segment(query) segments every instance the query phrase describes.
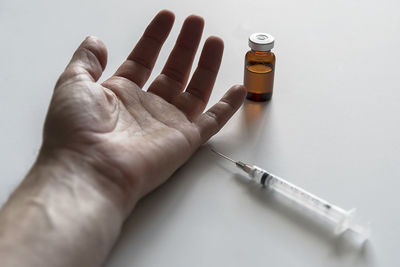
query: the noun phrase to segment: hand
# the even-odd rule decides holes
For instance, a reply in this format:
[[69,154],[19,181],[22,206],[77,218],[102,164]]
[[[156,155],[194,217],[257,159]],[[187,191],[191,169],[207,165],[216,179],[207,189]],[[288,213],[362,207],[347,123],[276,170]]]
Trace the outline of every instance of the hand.
[[205,142],[220,129],[239,107],[244,99],[245,91],[242,86],[233,86],[220,101],[206,112],[202,113],[208,101],[221,62],[223,43],[218,37],[211,37],[206,40],[196,71],[186,87],[191,65],[200,40],[204,22],[200,17],[191,16],[186,19],[174,48],[161,73],[150,85],[147,91],[141,90],[149,76],[161,47],[172,27],[174,16],[170,11],[161,11],[149,25],[140,41],[114,75],[101,84],[97,82],[106,65],[107,52],[103,43],[92,37],[86,39],[76,51],[71,61],[57,82],[46,120],[42,148],[36,162],[24,180],[0,211],[0,256],[3,266],[101,266],[119,235],[124,220],[134,206],[138,199],[162,183]]
[[201,38],[204,22],[199,16],[189,16],[185,21],[175,45],[162,71],[149,86],[146,92],[142,88],[149,77],[163,43],[170,32],[175,17],[170,11],[161,11],[148,26],[140,40],[126,60],[119,68],[114,75],[101,84],[97,83],[106,65],[107,55],[106,47],[101,41],[93,37],[87,38],[76,51],[71,61],[57,82],[45,125],[43,147],[40,156],[74,154],[78,160],[85,162],[100,175],[106,177],[121,191],[127,202],[128,213],[138,199],[162,183],[195,152],[198,147],[219,131],[227,121],[242,104],[246,90],[241,86],[233,86],[218,103],[203,114],[216,78],[223,52],[223,41],[216,37],[210,37],[205,42],[198,65],[190,81],[187,86],[188,78],[195,54]]

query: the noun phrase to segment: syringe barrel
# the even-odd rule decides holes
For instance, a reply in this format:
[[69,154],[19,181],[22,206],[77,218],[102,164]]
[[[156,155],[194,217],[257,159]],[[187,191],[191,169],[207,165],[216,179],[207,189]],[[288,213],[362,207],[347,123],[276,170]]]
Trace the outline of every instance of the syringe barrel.
[[254,170],[251,175],[255,181],[261,184],[266,187],[274,190],[278,192],[284,196],[296,202],[300,205],[307,208],[312,211],[317,213],[321,215],[337,225],[338,224],[342,224],[348,217],[348,212],[318,197],[295,185],[258,167],[254,167]]

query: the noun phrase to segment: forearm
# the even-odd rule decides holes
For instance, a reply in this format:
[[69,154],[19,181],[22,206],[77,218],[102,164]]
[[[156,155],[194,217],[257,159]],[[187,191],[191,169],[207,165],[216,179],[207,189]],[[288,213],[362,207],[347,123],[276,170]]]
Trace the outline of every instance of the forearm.
[[119,189],[108,179],[101,177],[99,173],[86,165],[83,160],[75,159],[74,155],[58,156],[51,159],[40,157],[22,183],[2,209],[0,213],[0,258],[3,266],[100,266],[112,247],[120,231],[124,218],[124,212],[121,206],[123,199],[118,196]]

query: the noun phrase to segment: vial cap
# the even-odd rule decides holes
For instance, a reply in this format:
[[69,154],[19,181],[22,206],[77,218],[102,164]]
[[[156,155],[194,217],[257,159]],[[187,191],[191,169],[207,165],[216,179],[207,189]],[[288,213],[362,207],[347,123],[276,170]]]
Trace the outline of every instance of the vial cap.
[[253,50],[258,51],[267,51],[271,50],[274,46],[274,42],[275,40],[273,36],[269,34],[265,33],[254,33],[250,35],[248,43],[250,48]]

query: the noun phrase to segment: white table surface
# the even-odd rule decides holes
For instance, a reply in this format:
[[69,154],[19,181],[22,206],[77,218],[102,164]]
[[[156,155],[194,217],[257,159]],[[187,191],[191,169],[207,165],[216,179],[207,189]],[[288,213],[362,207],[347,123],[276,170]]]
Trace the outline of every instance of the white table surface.
[[1,128],[0,149],[0,203],[4,203],[34,161],[41,143],[41,129],[54,84],[75,49],[87,34],[99,36],[109,48],[108,66],[103,77],[109,76],[127,55],[153,16],[164,7],[176,12],[176,23],[162,51],[152,77],[159,72],[174,42],[184,18],[191,13],[202,15],[206,21],[204,36],[217,35],[225,40],[225,52],[221,69],[210,103],[217,101],[231,84],[242,83],[244,54],[247,50],[247,37],[251,32],[264,31],[276,36],[277,63],[273,101],[265,104],[247,102],[221,132],[210,141],[215,148],[233,157],[259,165],[347,209],[357,207],[361,222],[371,222],[372,238],[362,246],[351,244],[344,237],[336,238],[327,226],[289,202],[283,202],[244,180],[235,167],[213,154],[204,146],[163,186],[140,202],[127,222],[123,232],[106,266],[317,266],[399,266],[400,218],[398,205],[400,201],[400,66],[400,1],[337,0],[229,1],[125,1],[31,1],[1,0],[0,5],[0,122]]

